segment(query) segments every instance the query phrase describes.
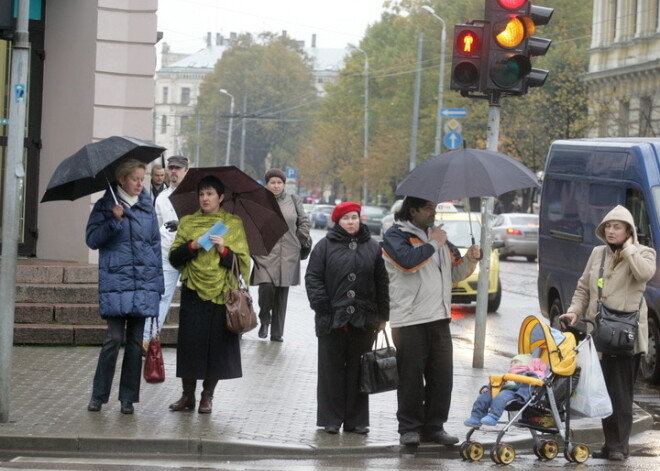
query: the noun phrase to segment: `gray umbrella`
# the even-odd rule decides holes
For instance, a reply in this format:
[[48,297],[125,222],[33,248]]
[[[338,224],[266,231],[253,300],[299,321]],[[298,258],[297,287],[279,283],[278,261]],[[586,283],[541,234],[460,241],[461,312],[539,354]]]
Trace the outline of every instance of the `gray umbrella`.
[[114,172],[120,162],[126,159],[133,158],[145,163],[150,163],[161,155],[167,149],[129,136],[113,136],[97,142],[83,146],[80,150],[60,163],[51,177],[41,202],[60,200],[72,200],[106,189],[109,183],[115,181]]
[[469,149],[461,149],[431,157],[410,172],[397,187],[396,195],[416,197],[437,203],[450,200],[475,197],[497,196],[513,190],[540,186],[536,175],[520,162],[504,154],[487,150]]

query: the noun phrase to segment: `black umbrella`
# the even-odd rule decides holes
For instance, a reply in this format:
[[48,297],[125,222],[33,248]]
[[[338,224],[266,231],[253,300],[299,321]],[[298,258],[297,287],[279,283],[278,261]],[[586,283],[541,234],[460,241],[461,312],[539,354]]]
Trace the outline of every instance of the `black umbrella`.
[[61,162],[53,173],[41,202],[60,200],[73,200],[105,189],[114,179],[114,172],[121,161],[131,158],[146,163],[150,163],[161,155],[167,149],[129,136],[113,136],[97,142],[85,145],[74,154]]
[[200,180],[207,175],[212,175],[218,178],[225,186],[225,198],[222,204],[223,209],[241,218],[246,232],[251,255],[267,255],[280,238],[289,230],[273,193],[235,166],[225,166],[223,167],[191,168],[183,180],[170,196],[170,200],[179,218],[199,210],[199,202],[197,188]]
[[469,149],[462,149],[431,157],[410,172],[397,187],[396,194],[403,196],[413,196],[437,203],[450,200],[475,197],[497,196],[513,190],[539,186],[538,177],[520,162],[504,154],[487,150]]

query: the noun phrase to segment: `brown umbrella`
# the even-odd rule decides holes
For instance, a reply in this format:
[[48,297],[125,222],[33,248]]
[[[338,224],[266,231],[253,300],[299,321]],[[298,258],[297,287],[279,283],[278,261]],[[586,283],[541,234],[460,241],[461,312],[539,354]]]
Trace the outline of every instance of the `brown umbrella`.
[[197,188],[199,182],[204,176],[212,175],[218,178],[225,186],[225,198],[222,204],[223,209],[241,218],[246,232],[251,255],[267,255],[276,243],[288,230],[288,225],[284,219],[279,206],[272,192],[235,166],[225,166],[223,167],[191,168],[174,192],[170,195],[170,199],[179,218],[193,213],[199,209],[199,204]]

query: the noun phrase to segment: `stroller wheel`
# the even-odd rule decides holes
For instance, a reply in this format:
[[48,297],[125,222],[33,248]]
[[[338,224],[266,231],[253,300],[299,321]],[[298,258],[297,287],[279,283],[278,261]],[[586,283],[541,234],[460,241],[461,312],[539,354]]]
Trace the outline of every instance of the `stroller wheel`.
[[497,445],[491,449],[491,458],[495,463],[500,464],[509,464],[513,462],[516,456],[515,451],[513,447],[509,445]]
[[469,444],[467,449],[468,461],[480,461],[484,454],[484,448],[482,444],[478,442],[473,442]]
[[557,456],[559,452],[559,448],[557,442],[550,440],[541,440],[538,446],[534,446],[534,452],[538,458],[545,460],[552,460]]
[[459,447],[459,453],[462,459],[465,461],[469,460],[468,449],[470,442],[468,441],[463,441]]
[[582,463],[586,462],[589,457],[590,451],[587,445],[583,444],[576,444],[569,449],[565,449],[564,453],[567,460],[571,462]]

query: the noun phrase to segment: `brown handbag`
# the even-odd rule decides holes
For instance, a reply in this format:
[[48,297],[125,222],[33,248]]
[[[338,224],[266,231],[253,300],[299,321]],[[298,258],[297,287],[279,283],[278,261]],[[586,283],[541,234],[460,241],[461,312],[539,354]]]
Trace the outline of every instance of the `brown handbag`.
[[240,274],[236,253],[233,256],[230,278],[235,278],[237,287],[228,291],[225,298],[226,314],[226,326],[229,331],[238,334],[242,334],[255,328],[258,324],[257,317],[253,307],[253,303],[252,298],[246,285]]

